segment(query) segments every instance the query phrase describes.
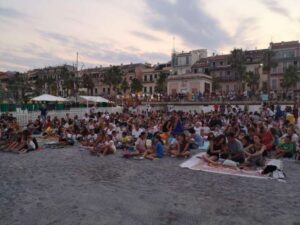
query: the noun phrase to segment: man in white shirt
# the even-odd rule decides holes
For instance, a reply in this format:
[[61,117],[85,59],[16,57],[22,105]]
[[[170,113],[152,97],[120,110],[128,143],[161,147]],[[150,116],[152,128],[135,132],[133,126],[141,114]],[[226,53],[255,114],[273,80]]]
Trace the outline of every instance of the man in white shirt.
[[132,135],[136,140],[144,130],[142,127],[141,129],[137,123],[133,128],[132,131]]

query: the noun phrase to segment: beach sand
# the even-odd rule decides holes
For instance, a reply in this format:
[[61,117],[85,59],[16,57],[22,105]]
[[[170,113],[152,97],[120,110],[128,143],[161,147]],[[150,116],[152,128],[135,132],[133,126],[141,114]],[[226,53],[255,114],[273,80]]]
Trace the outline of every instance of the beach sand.
[[221,224],[228,225],[268,224],[277,225],[287,224],[300,225],[300,162],[284,162],[284,169],[287,176],[287,183],[269,180],[215,174],[185,169],[178,167],[184,160],[167,157],[161,160],[150,161],[146,160],[130,160],[122,159],[120,152],[113,156],[101,157],[90,156],[87,151],[81,150],[77,146],[72,148],[44,150],[21,155],[6,153],[0,153],[0,225],[90,225],[95,224],[106,225],[146,225],[150,224],[157,225]]

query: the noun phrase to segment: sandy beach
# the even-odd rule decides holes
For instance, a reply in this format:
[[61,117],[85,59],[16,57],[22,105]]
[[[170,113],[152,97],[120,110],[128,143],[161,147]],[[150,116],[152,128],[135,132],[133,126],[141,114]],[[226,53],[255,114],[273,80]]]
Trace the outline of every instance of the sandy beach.
[[0,153],[0,225],[90,225],[94,224],[113,225],[136,225],[149,224],[158,225],[221,224],[236,225],[261,224],[280,225],[285,224],[300,225],[300,162],[284,162],[284,169],[287,176],[287,183],[275,181],[215,174],[185,169],[178,167],[184,160],[166,157],[161,160],[150,161],[146,160],[122,160],[120,152],[113,156],[101,157],[93,157],[77,147],[72,148],[44,150],[21,155],[5,153]]

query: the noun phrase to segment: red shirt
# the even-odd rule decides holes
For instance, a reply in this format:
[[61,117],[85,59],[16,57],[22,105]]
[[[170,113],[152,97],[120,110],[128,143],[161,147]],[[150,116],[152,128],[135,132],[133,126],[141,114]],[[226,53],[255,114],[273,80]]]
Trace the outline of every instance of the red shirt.
[[267,150],[271,150],[273,146],[273,136],[271,132],[269,131],[265,131],[265,132],[261,134],[262,142],[263,145],[265,145]]

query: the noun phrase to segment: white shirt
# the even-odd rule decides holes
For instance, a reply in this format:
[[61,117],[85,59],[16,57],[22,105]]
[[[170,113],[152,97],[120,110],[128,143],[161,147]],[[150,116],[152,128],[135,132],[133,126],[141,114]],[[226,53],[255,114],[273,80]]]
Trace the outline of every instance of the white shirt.
[[138,137],[139,139],[140,134],[145,130],[141,128],[140,127],[137,131],[135,128],[132,130],[132,136],[137,139]]

